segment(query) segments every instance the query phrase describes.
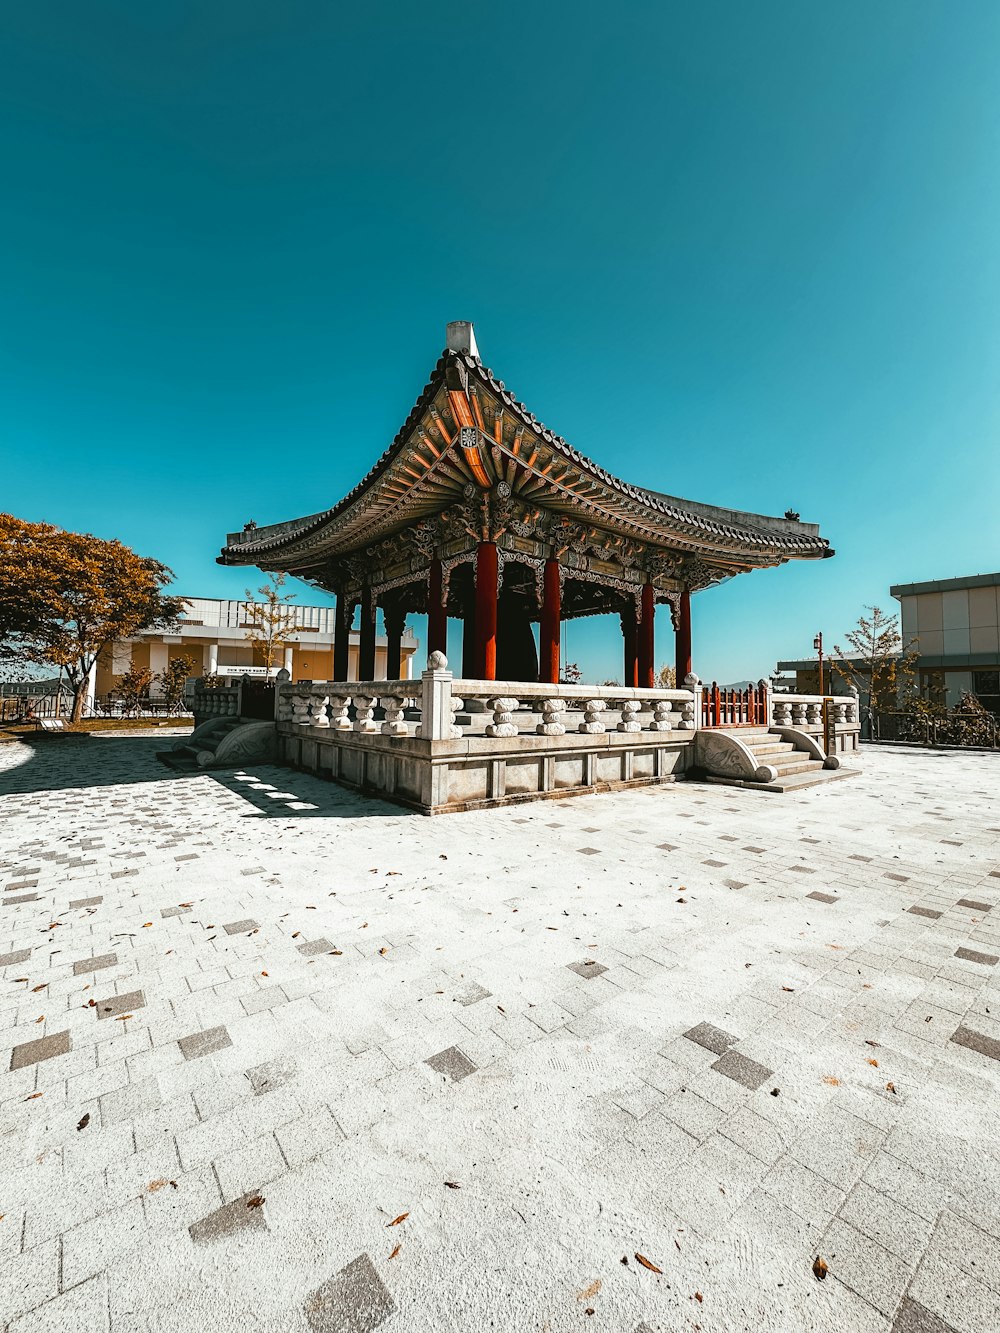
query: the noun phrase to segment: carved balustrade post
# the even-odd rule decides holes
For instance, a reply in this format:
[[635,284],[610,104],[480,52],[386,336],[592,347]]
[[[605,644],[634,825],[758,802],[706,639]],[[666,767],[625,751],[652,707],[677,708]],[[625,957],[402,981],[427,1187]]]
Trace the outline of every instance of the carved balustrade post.
[[682,718],[678,730],[695,730],[700,726],[702,711],[702,683],[700,678],[696,673],[690,672],[684,679],[684,688],[692,692],[693,698],[682,705]]
[[806,707],[807,724],[812,725],[819,724],[821,720],[822,710],[821,704],[817,702],[809,702]]
[[793,725],[798,727],[804,725],[806,718],[806,707],[805,703],[799,702],[793,702],[791,705],[791,712]]
[[584,719],[579,725],[579,732],[585,734],[604,734],[606,729],[600,715],[607,709],[607,703],[604,699],[587,700],[583,705],[584,711]]
[[518,729],[513,720],[513,714],[517,709],[520,703],[517,699],[507,696],[490,699],[489,704],[493,711],[493,723],[487,726],[486,735],[493,738],[500,737],[509,737],[518,735]]
[[462,733],[453,724],[454,704],[461,707],[461,701],[452,700],[452,673],[447,669],[448,663],[445,654],[438,649],[429,654],[427,669],[422,673],[421,698],[421,722],[416,733],[421,739],[436,740],[455,739]]
[[641,701],[628,699],[621,703],[621,719],[616,727],[619,732],[638,732],[642,730],[641,725],[636,716],[641,708]]
[[353,731],[353,725],[349,717],[349,706],[352,700],[351,695],[345,695],[331,697],[331,728],[338,731]]
[[672,729],[672,700],[655,700],[653,707],[653,720],[650,725],[649,730],[657,732],[666,732]]
[[547,698],[542,700],[543,721],[536,725],[536,733],[542,735],[556,736],[565,734],[566,728],[562,721],[562,716],[565,712],[567,707],[566,701],[558,698]]
[[330,720],[328,714],[329,697],[324,695],[313,695],[311,699],[312,713],[312,727],[319,729],[330,729]]
[[378,732],[380,726],[373,719],[374,708],[377,702],[377,697],[372,695],[354,695],[354,701],[356,712],[356,718],[354,726],[354,732],[362,734],[373,734]]
[[775,725],[784,726],[790,725],[791,721],[791,705],[785,700],[783,700],[779,697],[774,697],[772,707],[772,711],[773,721]]
[[311,726],[310,705],[309,696],[302,692],[297,692],[292,697],[292,721],[295,726]]
[[381,701],[385,712],[385,720],[381,728],[381,735],[400,737],[408,735],[407,725],[401,717],[406,700],[397,696],[383,696]]

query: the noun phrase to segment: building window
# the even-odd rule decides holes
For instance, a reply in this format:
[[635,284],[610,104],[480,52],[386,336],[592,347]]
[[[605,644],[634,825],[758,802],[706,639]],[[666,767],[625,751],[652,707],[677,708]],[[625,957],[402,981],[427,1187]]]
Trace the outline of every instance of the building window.
[[921,671],[921,696],[932,704],[944,706],[946,702],[946,689],[944,672],[939,670]]
[[1000,715],[1000,669],[973,670],[973,692],[984,707],[995,714]]

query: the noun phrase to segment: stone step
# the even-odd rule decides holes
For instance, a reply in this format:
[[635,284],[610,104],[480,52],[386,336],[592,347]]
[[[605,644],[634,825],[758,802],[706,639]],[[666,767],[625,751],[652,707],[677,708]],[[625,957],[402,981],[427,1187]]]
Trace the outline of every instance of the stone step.
[[819,770],[823,769],[822,763],[803,753],[800,757],[792,758],[768,765],[775,769],[780,777],[806,771],[812,768]]

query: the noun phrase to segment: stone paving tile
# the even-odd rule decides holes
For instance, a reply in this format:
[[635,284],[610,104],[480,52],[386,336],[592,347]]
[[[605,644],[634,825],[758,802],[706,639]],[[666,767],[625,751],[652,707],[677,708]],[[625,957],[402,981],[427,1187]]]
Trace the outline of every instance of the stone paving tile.
[[961,899],[957,901],[957,906],[984,913],[991,911],[991,904],[969,899]]
[[248,933],[259,928],[257,921],[248,918],[243,920],[232,922],[223,926],[224,931],[230,935],[244,933]]
[[894,1319],[891,1333],[957,1333],[954,1328],[918,1302],[908,1296],[904,1296]]
[[112,1018],[144,1008],[146,1003],[143,991],[139,990],[97,1000],[95,1010],[99,1020]]
[[45,1060],[68,1053],[71,1046],[69,1030],[66,1030],[14,1046],[11,1051],[10,1071],[14,1071]]
[[87,973],[107,968],[116,965],[118,961],[117,953],[113,952],[77,961],[73,965],[74,975],[83,975]]
[[30,948],[25,948],[0,955],[0,967],[4,967],[18,964],[24,962],[30,958],[32,952]]
[[958,958],[987,966],[993,966],[1000,962],[1000,955],[994,955],[969,949],[964,947],[961,947],[955,951],[954,956]]
[[199,1245],[211,1244],[228,1237],[246,1232],[267,1230],[265,1211],[266,1203],[255,1189],[236,1198],[197,1221],[190,1224],[188,1229],[192,1240]]
[[955,1044],[966,1048],[995,1061],[1000,1061],[1000,1039],[988,1036],[961,1024],[949,1038]]
[[822,902],[828,904],[833,904],[840,901],[839,896],[818,891],[814,891],[806,895],[807,898]]
[[770,1077],[774,1071],[735,1050],[729,1049],[710,1068],[754,1092]]
[[394,1300],[367,1253],[362,1253],[309,1295],[303,1307],[310,1333],[368,1333],[378,1327],[394,1313],[396,1307]]
[[310,941],[305,941],[296,946],[298,952],[305,957],[311,957],[330,952],[335,947],[328,939],[322,938]]
[[586,979],[593,979],[609,970],[595,959],[585,959],[579,962],[567,964],[567,969]]
[[214,1053],[232,1045],[232,1041],[224,1025],[212,1028],[191,1034],[178,1040],[178,1044],[186,1060],[192,1060]]
[[437,1072],[445,1075],[454,1082],[458,1082],[477,1071],[477,1067],[458,1047],[452,1046],[426,1059],[425,1063]]
[[740,1038],[704,1021],[682,1035],[689,1040],[720,1056],[739,1042]]

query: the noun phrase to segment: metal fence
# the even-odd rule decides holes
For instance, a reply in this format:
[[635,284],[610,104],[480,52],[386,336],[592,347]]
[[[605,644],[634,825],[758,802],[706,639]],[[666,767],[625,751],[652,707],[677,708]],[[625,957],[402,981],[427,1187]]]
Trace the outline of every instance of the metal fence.
[[[0,722],[22,724],[57,718],[69,719],[72,715],[73,695],[63,690],[63,693],[9,695],[0,697]],[[83,719],[159,718],[166,716],[190,716],[190,705],[186,700],[175,710],[168,709],[164,701],[152,699],[143,700],[138,708],[126,708],[121,699],[112,695],[101,699],[95,699],[93,705],[84,705]]]
[[967,712],[955,712],[939,717],[911,713],[880,711],[871,714],[872,740],[884,742],[894,742],[932,746],[967,746],[1000,748],[1000,724],[995,716],[989,713]]

